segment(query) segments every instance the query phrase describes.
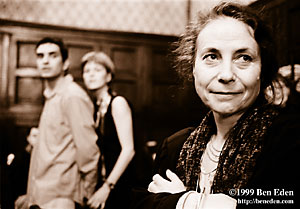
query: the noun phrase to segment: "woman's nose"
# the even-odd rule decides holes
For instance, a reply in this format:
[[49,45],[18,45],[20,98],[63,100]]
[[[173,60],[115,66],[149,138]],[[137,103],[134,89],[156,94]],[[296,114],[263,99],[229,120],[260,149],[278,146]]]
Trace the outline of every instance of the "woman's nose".
[[218,77],[218,81],[222,83],[229,83],[235,81],[236,77],[235,72],[234,74],[233,64],[230,62],[224,62],[223,65],[220,66],[220,70],[217,79]]
[[95,76],[94,72],[89,72],[89,77],[93,78]]

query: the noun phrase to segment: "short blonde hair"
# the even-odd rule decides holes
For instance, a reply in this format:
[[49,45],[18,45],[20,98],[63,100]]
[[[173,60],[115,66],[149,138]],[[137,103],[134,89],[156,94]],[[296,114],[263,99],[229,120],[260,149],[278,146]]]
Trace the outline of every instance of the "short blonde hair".
[[114,64],[108,55],[103,52],[92,51],[87,53],[82,57],[81,62],[81,66],[82,70],[87,62],[92,61],[93,61],[104,66],[106,68],[107,72],[112,74],[113,77],[115,73],[115,68]]

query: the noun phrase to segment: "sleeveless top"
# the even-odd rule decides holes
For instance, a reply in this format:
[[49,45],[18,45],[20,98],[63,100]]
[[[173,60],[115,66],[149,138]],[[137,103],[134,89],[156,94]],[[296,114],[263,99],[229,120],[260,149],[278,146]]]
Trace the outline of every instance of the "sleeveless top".
[[[112,95],[110,102],[108,106],[106,114],[101,119],[99,123],[98,127],[96,127],[96,132],[98,136],[97,144],[101,152],[101,155],[99,159],[98,166],[98,181],[97,188],[101,187],[104,181],[109,175],[114,167],[116,163],[121,151],[121,147],[117,133],[116,127],[114,121],[112,114],[112,101],[118,96]],[[131,177],[130,173],[131,167],[131,162],[127,168],[116,183],[116,188],[124,186],[128,186],[131,182]],[[105,170],[105,173],[102,171]]]
[[[96,128],[96,132],[98,136],[97,144],[101,152],[101,155],[98,162],[98,181],[96,186],[96,190],[100,188],[111,172],[115,165],[120,154],[122,148],[118,137],[116,128],[112,114],[112,104],[113,100],[118,96],[116,95],[111,95],[111,99],[106,112],[104,116],[101,117],[99,124]],[[105,209],[112,209],[119,208],[128,209],[131,202],[131,194],[132,184],[134,176],[133,165],[133,159],[120,177],[115,186],[111,191],[107,200],[105,204]]]

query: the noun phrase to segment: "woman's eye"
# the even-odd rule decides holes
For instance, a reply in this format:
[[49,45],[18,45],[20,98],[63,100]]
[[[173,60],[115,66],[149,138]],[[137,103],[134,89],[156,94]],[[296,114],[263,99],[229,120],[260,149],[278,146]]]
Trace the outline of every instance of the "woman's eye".
[[253,58],[249,55],[242,55],[238,56],[235,60],[235,62],[239,68],[244,69],[242,68],[247,68],[251,63],[253,60]]
[[237,60],[237,61],[242,62],[251,62],[253,60],[251,56],[247,55],[240,55]]
[[220,59],[220,56],[219,58],[218,54],[213,53],[209,53],[205,55],[204,55],[202,59],[203,59],[204,63],[207,65],[214,66],[219,63]]
[[216,60],[217,59],[217,55],[215,54],[208,54],[204,56],[203,59],[204,60]]
[[95,68],[95,71],[98,72],[102,72],[104,70],[101,68]]

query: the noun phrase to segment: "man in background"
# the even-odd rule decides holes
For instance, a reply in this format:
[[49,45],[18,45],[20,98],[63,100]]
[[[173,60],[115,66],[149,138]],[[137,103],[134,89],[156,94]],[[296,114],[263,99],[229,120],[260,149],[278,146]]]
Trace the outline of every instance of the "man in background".
[[99,157],[99,150],[96,144],[97,136],[94,130],[93,111],[93,105],[85,91],[76,84],[70,75],[65,75],[69,66],[68,56],[68,52],[61,40],[50,38],[45,38],[38,42],[36,49],[37,60],[36,61],[37,67],[42,78],[44,78],[46,87],[44,92],[45,100],[45,104],[40,119],[38,130],[38,138],[32,150],[28,181],[27,194],[19,197],[15,203],[15,208],[28,208],[31,206],[37,206],[44,209],[74,209],[76,205],[83,205],[84,198],[90,198],[94,190],[97,180],[97,164]]

